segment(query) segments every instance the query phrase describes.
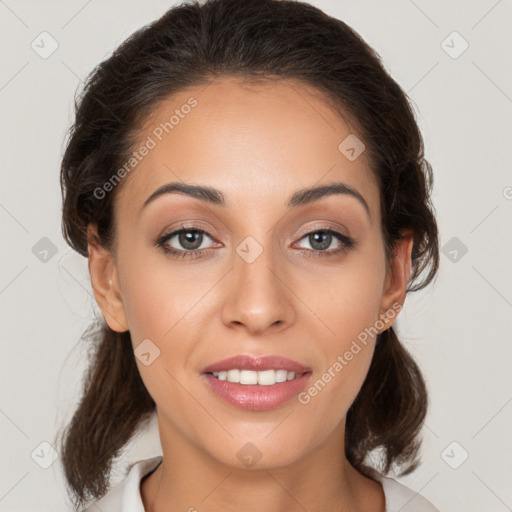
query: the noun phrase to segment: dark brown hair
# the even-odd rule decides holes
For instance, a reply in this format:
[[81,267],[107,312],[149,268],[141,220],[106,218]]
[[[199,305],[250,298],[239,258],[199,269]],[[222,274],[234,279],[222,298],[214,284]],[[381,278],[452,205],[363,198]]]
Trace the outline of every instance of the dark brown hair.
[[[158,102],[185,88],[208,83],[221,76],[236,76],[243,80],[293,79],[316,88],[345,119],[347,115],[364,141],[381,193],[382,232],[388,258],[403,229],[411,229],[414,236],[412,259],[413,268],[408,291],[420,290],[434,279],[439,263],[438,232],[430,197],[433,171],[424,157],[423,141],[407,96],[385,70],[379,57],[352,28],[306,3],[283,0],[209,0],[204,3],[189,2],[170,9],[161,18],[134,33],[92,71],[75,103],[75,122],[71,128],[61,168],[61,184],[63,196],[63,233],[67,242],[78,252],[87,257],[87,225],[96,225],[102,245],[110,248],[114,235],[113,200],[118,187],[99,199],[95,191],[106,183],[134,149],[139,131]],[[155,411],[155,403],[144,386],[136,365],[129,332],[115,333],[103,322],[95,330],[89,330],[85,337],[93,340],[94,349],[83,384],[83,393],[73,417],[62,436],[61,461],[76,510],[86,502],[100,497],[107,492],[112,462]],[[379,471],[387,472],[392,468],[406,474],[418,464],[419,434],[427,409],[427,391],[419,368],[399,341],[392,327],[380,334],[368,375],[346,418],[346,457],[357,469],[366,473],[369,453],[381,452]]]

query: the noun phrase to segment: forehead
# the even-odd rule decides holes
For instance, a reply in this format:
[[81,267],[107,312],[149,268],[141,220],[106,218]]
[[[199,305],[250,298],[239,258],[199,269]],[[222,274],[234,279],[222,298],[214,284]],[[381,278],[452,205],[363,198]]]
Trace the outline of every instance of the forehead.
[[155,189],[167,183],[179,181],[207,185],[222,190],[229,206],[279,200],[281,205],[295,190],[334,181],[343,182],[361,192],[369,204],[378,202],[378,189],[365,151],[355,159],[349,159],[344,151],[347,141],[351,142],[357,135],[352,127],[340,116],[317,90],[301,82],[289,80],[271,81],[258,84],[249,84],[233,77],[226,77],[205,85],[185,89],[160,102],[153,110],[141,129],[138,143],[134,149],[139,153],[137,160],[122,182],[116,198],[117,208],[137,209]]

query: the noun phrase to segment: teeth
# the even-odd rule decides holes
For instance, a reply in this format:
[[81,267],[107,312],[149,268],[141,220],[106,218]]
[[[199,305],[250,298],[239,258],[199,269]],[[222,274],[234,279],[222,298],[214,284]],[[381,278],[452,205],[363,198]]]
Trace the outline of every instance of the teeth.
[[287,373],[289,373],[285,370],[278,370],[274,373],[276,373],[276,382],[285,382],[287,379]]
[[266,386],[284,382],[288,380],[292,380],[301,376],[303,374],[297,374],[294,372],[283,369],[275,370],[254,371],[248,370],[231,369],[227,371],[213,372],[212,375],[219,380],[226,381],[233,383],[239,383],[243,385],[257,385]]
[[232,369],[227,371],[227,376],[226,380],[230,382],[234,382],[239,383],[240,381],[240,370],[236,369]]
[[241,384],[248,385],[253,385],[258,384],[259,377],[258,376],[258,372],[246,370],[241,370],[240,373],[239,383]]
[[253,373],[257,373],[257,380],[259,385],[272,385],[276,383],[276,374],[275,370],[270,369],[265,371],[255,372]]

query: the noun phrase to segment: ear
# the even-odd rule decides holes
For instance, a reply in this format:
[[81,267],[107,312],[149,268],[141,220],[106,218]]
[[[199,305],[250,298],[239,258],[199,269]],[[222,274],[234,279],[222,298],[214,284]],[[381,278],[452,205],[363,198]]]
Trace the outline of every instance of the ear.
[[108,326],[113,330],[119,332],[124,332],[128,330],[128,326],[125,313],[117,274],[117,270],[113,256],[111,252],[101,245],[96,226],[89,223],[87,230],[88,252],[88,265],[92,286],[96,301]]
[[401,238],[396,241],[390,258],[387,264],[387,269],[380,309],[380,318],[384,320],[385,326],[381,331],[388,329],[392,325],[405,301],[406,292],[411,272],[412,264],[411,256],[414,240],[412,230],[404,230],[401,234]]

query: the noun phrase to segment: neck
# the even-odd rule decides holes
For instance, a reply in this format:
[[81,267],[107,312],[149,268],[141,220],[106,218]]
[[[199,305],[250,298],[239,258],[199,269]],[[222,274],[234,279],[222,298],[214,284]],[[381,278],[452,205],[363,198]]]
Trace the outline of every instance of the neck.
[[344,424],[333,432],[327,441],[314,449],[305,456],[284,467],[246,468],[236,468],[221,463],[180,437],[175,435],[162,439],[163,459],[157,469],[141,483],[141,495],[146,512],[202,511],[217,512],[228,510],[243,510],[249,512],[259,512],[263,510],[270,512],[301,512],[312,510],[344,510],[372,512],[383,512],[385,508],[382,487],[358,472],[349,464],[344,455]]

